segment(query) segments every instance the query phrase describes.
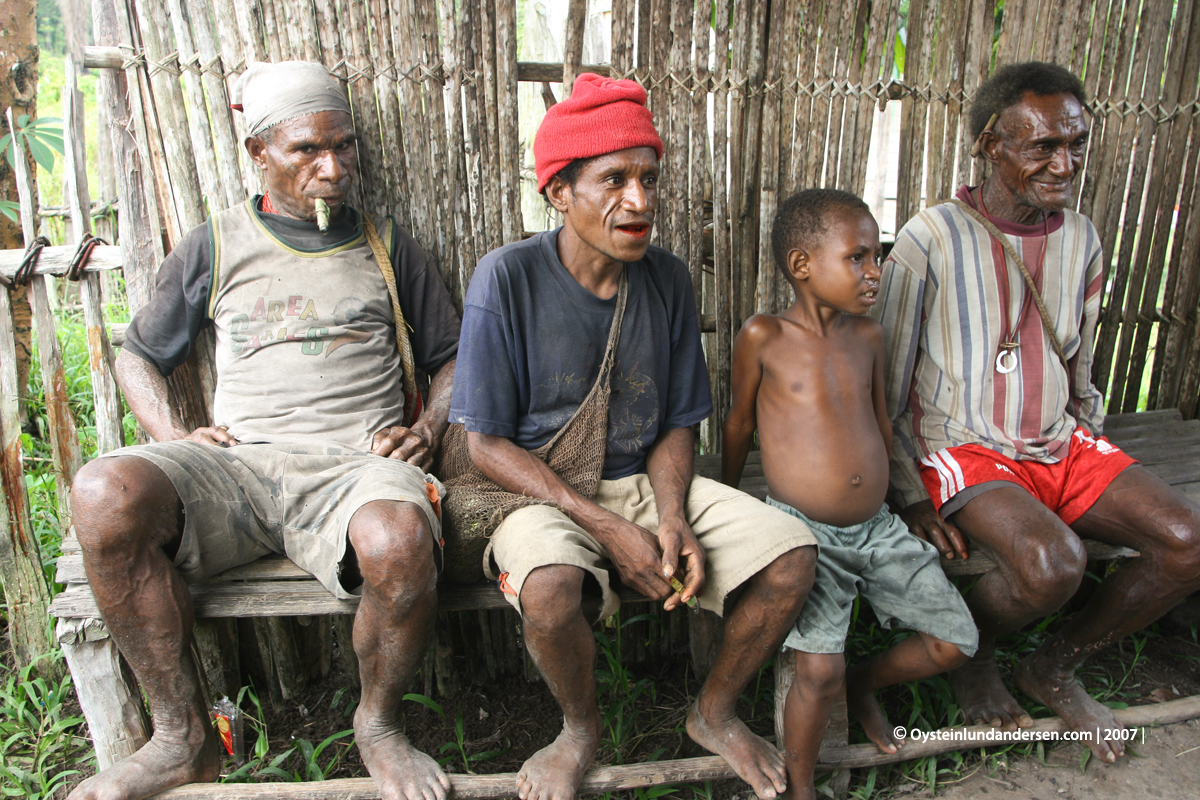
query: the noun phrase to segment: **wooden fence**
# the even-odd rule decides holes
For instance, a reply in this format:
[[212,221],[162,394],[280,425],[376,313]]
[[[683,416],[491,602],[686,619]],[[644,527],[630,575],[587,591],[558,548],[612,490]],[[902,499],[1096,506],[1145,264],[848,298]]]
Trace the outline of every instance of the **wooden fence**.
[[[1200,71],[1200,1],[1067,0],[1056,3],[1010,0],[875,0],[770,2],[766,0],[612,0],[610,74],[633,77],[645,85],[666,149],[656,240],[690,263],[701,302],[719,423],[729,400],[729,343],[748,314],[786,305],[788,289],[769,261],[768,232],[778,201],[799,188],[822,185],[863,193],[876,110],[900,102],[897,223],[980,175],[982,163],[970,158],[963,111],[995,64],[1031,59],[1055,60],[1084,76],[1094,128],[1084,178],[1077,185],[1079,209],[1093,219],[1113,260],[1097,346],[1096,382],[1110,394],[1110,411],[1133,411],[1144,391],[1150,408],[1178,406],[1195,417],[1200,396],[1200,262],[1200,204],[1191,197],[1197,172],[1197,76]],[[394,212],[438,262],[453,296],[460,298],[480,255],[522,235],[522,154],[517,115],[518,81],[570,82],[579,71],[586,2],[572,0],[563,65],[518,62],[518,1],[374,0],[358,3],[323,0],[95,0],[96,40],[84,63],[121,72],[112,133],[121,180],[122,240],[146,276],[130,295],[135,308],[146,300],[155,263],[188,229],[259,188],[240,147],[242,120],[227,109],[229,87],[250,60],[319,59],[348,82],[361,142],[361,182],[356,203],[371,213]],[[718,423],[706,431],[705,445],[719,448]],[[193,392],[189,401],[201,414],[202,398]]]

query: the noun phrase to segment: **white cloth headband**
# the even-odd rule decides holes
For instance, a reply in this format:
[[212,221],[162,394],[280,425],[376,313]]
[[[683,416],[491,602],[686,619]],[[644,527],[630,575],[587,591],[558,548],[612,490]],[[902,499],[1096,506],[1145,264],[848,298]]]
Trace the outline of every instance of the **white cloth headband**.
[[251,135],[257,135],[273,125],[299,116],[333,110],[351,113],[347,94],[340,81],[321,64],[301,61],[287,61],[275,63],[254,62],[238,80],[233,90],[231,107],[242,110],[246,118],[247,129]]

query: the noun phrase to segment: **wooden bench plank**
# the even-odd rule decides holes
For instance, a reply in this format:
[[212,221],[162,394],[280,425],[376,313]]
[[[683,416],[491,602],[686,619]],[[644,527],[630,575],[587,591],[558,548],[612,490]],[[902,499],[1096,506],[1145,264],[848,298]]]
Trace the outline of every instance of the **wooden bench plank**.
[[[332,614],[354,614],[359,600],[338,600],[314,579],[304,574],[304,579],[281,581],[197,583],[190,586],[196,617],[202,618],[302,616]],[[438,587],[439,611],[452,611],[506,609],[511,607],[498,587],[490,581],[470,586],[443,584]],[[88,584],[71,584],[55,597],[50,608],[50,615],[60,618],[92,618],[100,616]],[[617,593],[623,603],[646,602],[647,598],[625,587],[617,587]]]

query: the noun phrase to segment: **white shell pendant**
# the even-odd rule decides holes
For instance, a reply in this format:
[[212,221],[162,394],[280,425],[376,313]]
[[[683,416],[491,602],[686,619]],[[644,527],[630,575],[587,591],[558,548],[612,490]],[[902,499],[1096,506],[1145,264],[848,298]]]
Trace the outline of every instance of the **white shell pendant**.
[[1009,374],[1016,370],[1018,362],[1016,348],[1002,350],[998,355],[996,359],[996,369],[998,373],[1005,374]]

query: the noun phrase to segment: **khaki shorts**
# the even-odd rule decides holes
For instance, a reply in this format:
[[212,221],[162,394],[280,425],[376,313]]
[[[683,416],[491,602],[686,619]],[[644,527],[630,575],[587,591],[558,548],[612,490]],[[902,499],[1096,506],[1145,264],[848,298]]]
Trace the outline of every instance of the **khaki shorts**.
[[907,525],[884,505],[874,517],[857,525],[840,527],[814,521],[789,505],[768,497],[766,502],[806,523],[819,542],[816,578],[801,613],[783,646],[806,653],[827,654],[843,653],[855,598],[860,595],[869,602],[882,628],[897,626],[922,632],[958,647],[966,656],[973,656],[978,646],[978,631],[964,599],[943,571],[936,548],[909,532]]
[[[698,598],[700,606],[723,616],[726,596],[786,552],[817,542],[804,523],[742,492],[706,478],[693,477],[687,500],[686,517],[706,555],[706,582]],[[585,580],[585,609],[597,620],[610,617],[621,605],[612,585],[614,565],[601,545],[561,511],[552,506],[538,505],[522,508],[509,515],[493,534],[484,556],[484,572],[491,579],[498,580],[507,600],[520,612],[520,590],[528,574],[537,568],[550,565],[572,565],[582,569],[595,580]],[[658,532],[658,512],[648,474],[639,474],[612,481],[602,481],[593,502],[654,533]]]
[[358,596],[359,587],[345,588],[340,579],[350,520],[361,506],[377,500],[411,502],[423,509],[433,536],[436,563],[441,567],[440,497],[445,493],[438,479],[407,463],[334,447],[325,449],[265,444],[243,444],[227,448],[187,441],[169,441],[119,449],[103,457],[136,457],[148,460],[168,476],[184,506],[185,520],[181,543],[173,562],[186,582],[197,582],[271,553],[283,553],[341,600]]

